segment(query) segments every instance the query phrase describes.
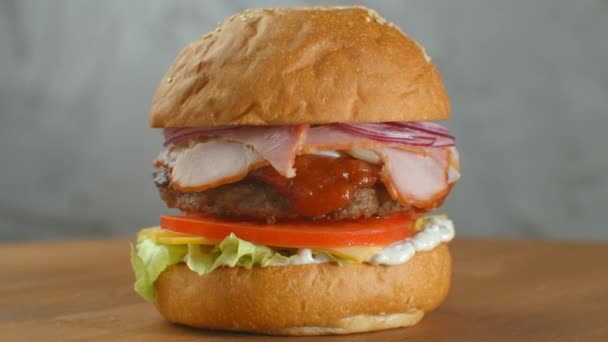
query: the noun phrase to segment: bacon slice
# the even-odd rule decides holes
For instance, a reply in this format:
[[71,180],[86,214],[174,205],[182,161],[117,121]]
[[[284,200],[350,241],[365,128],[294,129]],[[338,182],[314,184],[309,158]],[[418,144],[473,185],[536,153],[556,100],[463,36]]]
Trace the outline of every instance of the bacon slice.
[[221,139],[240,142],[250,146],[260,155],[280,174],[284,177],[291,178],[295,176],[296,171],[293,167],[295,158],[305,141],[308,125],[295,125],[293,126],[266,126],[254,127],[250,126],[215,132],[212,134]]
[[213,139],[195,144],[189,148],[185,149],[176,156],[170,176],[173,186],[176,190],[187,192],[202,191],[241,180],[247,175],[250,170],[266,165],[265,159],[252,148],[241,143]]

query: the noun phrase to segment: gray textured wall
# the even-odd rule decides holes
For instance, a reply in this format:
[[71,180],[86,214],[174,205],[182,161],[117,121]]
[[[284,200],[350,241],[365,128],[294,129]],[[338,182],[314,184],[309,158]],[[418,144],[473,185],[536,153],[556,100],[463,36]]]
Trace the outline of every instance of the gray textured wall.
[[[161,146],[160,132],[147,128],[147,110],[156,85],[181,47],[230,14],[246,7],[301,4],[305,1],[208,1],[46,1],[2,0],[0,10],[0,239],[77,238],[85,236],[127,236],[143,226],[154,224],[163,208],[152,184],[150,162]],[[457,223],[461,235],[514,237],[608,239],[608,226],[605,219],[608,189],[608,1],[497,1],[362,1],[396,23],[425,46],[442,73],[452,100],[452,120],[448,125],[456,135],[462,155],[463,176],[444,209]]]

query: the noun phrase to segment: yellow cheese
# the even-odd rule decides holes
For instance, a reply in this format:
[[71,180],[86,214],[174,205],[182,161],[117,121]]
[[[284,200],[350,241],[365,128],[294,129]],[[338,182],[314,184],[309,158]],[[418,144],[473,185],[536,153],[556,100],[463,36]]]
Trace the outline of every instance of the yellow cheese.
[[319,251],[324,251],[328,253],[360,263],[366,261],[384,247],[380,246],[375,246],[371,247],[363,246],[359,246],[355,247],[345,247],[327,248],[319,249]]
[[432,218],[443,219],[448,219],[447,215],[441,214],[443,215],[433,215],[421,217],[416,220],[413,225],[413,230],[416,232],[422,231],[427,225],[429,220]]
[[138,237],[148,238],[151,239],[157,243],[164,244],[191,244],[214,245],[218,244],[220,241],[209,239],[201,236],[197,236],[175,232],[163,229],[158,226],[156,227],[146,228],[141,230],[138,234]]

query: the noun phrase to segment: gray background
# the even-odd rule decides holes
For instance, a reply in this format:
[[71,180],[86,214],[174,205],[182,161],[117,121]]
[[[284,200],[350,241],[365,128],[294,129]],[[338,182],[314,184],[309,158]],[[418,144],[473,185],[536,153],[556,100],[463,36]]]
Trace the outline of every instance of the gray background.
[[[50,1],[1,0],[0,5],[0,240],[128,236],[143,226],[155,224],[163,208],[151,180],[151,161],[161,147],[161,132],[147,128],[147,113],[154,88],[182,46],[210,29],[227,16],[246,7],[301,4],[305,1]],[[443,209],[456,221],[461,236],[597,239],[608,239],[606,218],[608,186],[608,1],[497,1],[362,1],[394,22],[425,46],[442,73],[452,101],[452,120],[448,125],[457,137],[462,156],[463,176]]]

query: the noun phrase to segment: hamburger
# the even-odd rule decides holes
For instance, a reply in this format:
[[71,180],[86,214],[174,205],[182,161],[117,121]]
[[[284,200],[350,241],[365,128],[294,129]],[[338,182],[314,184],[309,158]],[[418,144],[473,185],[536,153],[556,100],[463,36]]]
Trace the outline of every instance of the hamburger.
[[151,105],[150,127],[163,129],[165,145],[154,162],[154,183],[167,207],[178,209],[180,214],[160,216],[160,226],[140,230],[131,254],[136,292],[153,303],[168,321],[193,327],[283,335],[344,334],[413,326],[445,300],[450,286],[451,262],[447,244],[454,236],[454,226],[446,216],[428,214],[441,205],[460,175],[459,161],[454,139],[447,129],[433,121],[449,119],[449,101],[437,70],[421,46],[372,10],[363,7],[257,8],[236,14],[183,49],[161,81]]

